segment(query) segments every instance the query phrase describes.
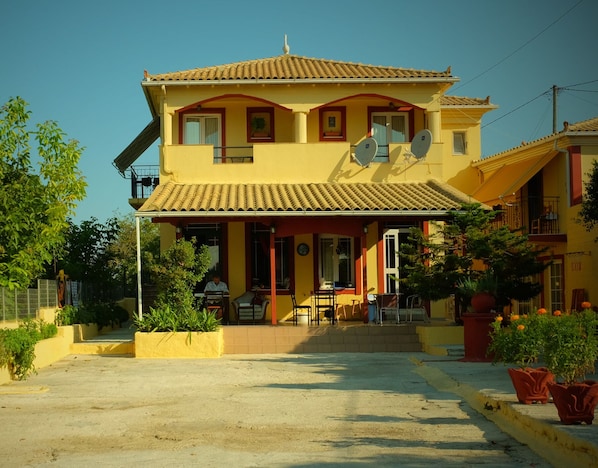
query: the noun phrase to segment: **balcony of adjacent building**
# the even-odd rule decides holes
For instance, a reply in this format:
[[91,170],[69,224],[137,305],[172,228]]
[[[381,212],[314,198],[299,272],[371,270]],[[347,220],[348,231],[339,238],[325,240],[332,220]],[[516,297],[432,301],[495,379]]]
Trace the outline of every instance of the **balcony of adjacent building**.
[[501,205],[497,205],[493,208],[502,212],[497,215],[494,224],[497,228],[506,225],[513,230],[520,230],[524,233],[529,235],[531,241],[540,242],[549,242],[559,241],[566,242],[566,233],[563,228],[559,215],[559,197],[520,197],[511,202]]

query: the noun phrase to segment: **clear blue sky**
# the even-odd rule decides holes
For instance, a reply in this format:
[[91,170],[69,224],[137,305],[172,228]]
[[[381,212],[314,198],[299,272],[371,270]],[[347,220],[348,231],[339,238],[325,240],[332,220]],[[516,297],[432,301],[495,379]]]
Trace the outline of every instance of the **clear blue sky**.
[[[501,107],[485,116],[483,122],[483,155],[490,155],[551,133],[552,123],[551,86],[567,87],[558,96],[558,130],[564,121],[575,122],[598,116],[598,2],[594,0],[430,0],[423,2],[400,0],[263,0],[256,2],[233,0],[204,1],[106,0],[91,2],[79,0],[8,0],[0,3],[0,42],[2,49],[0,72],[0,104],[17,95],[29,102],[33,123],[55,119],[70,139],[77,139],[85,149],[80,166],[88,183],[87,198],[78,205],[76,223],[94,216],[100,221],[133,211],[128,205],[129,181],[122,178],[111,162],[152,119],[140,86],[144,68],[153,74],[276,56],[282,53],[283,37],[286,32],[292,54],[360,63],[443,71],[450,65],[453,74],[461,79],[448,94],[486,98]],[[137,162],[153,165],[158,160],[157,148],[151,147]]]

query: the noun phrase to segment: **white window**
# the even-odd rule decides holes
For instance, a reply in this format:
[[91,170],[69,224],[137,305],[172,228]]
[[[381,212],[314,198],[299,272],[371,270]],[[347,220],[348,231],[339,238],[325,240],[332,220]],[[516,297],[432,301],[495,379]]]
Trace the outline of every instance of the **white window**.
[[221,139],[221,124],[219,115],[209,114],[204,115],[199,114],[195,115],[186,115],[184,120],[183,143],[189,145],[197,144],[214,145],[214,158],[217,163],[221,161],[222,142]]
[[320,235],[319,266],[319,280],[333,283],[337,286],[350,288],[354,287],[354,266],[353,243],[353,238],[349,237],[345,237],[329,234]]
[[466,154],[466,136],[465,132],[453,132],[453,154],[462,155]]
[[389,143],[399,143],[409,141],[408,113],[384,112],[372,112],[371,134],[378,144],[378,151],[373,161],[386,162],[389,160]]

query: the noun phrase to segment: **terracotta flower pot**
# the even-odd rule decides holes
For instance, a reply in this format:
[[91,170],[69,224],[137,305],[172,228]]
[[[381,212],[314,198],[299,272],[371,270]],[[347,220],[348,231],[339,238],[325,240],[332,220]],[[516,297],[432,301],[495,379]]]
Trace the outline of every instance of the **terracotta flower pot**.
[[546,404],[549,397],[548,383],[554,382],[554,375],[545,368],[528,368],[523,369],[519,368],[509,368],[508,371],[517,395],[518,402],[525,404],[539,403]]
[[567,425],[581,423],[592,424],[595,408],[598,403],[598,382],[591,380],[586,381],[569,385],[554,383],[547,384],[558,412],[561,422]]
[[470,302],[473,310],[477,313],[489,313],[495,308],[496,304],[496,299],[493,294],[487,293],[477,293],[472,296]]

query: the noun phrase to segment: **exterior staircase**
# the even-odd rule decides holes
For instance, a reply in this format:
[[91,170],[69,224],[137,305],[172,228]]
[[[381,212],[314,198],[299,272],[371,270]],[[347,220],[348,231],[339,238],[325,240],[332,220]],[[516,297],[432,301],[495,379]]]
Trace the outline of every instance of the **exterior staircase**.
[[81,342],[71,343],[70,348],[71,354],[84,354],[107,355],[127,355],[134,356],[134,334],[135,330],[127,327],[107,332]]
[[[285,353],[289,354],[355,352],[422,352],[422,347],[414,324],[367,325],[359,322],[341,322],[341,324],[333,325],[324,324],[317,327],[305,326],[282,325],[274,327],[267,325],[238,325],[224,326],[224,354],[248,354]],[[135,356],[134,329],[127,327],[110,331],[71,345],[71,354],[121,355]]]

